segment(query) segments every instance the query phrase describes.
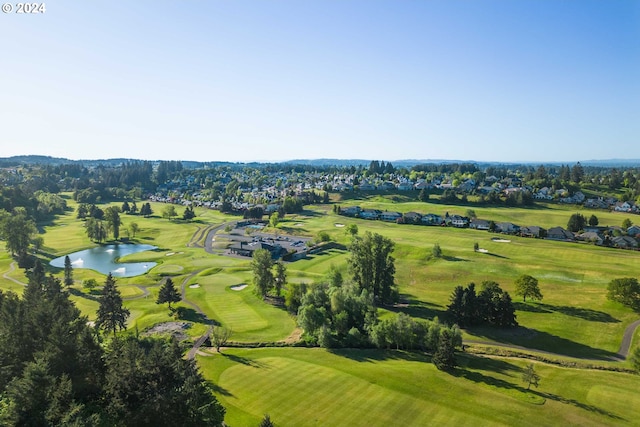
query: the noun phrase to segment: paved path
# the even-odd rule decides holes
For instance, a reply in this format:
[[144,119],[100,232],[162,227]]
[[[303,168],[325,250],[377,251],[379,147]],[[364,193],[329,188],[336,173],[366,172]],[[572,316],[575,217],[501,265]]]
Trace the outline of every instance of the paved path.
[[[186,299],[186,286],[189,281],[195,276],[203,270],[199,270],[189,275],[183,279],[181,286],[181,292],[182,302],[190,306],[204,318],[206,322],[211,323],[210,320],[199,306],[193,302]],[[187,360],[193,360],[196,354],[199,349],[210,335],[214,326],[210,326],[204,334],[196,340],[193,346],[189,351],[187,355]]]
[[3,278],[22,286],[27,286],[27,283],[22,282],[9,276],[15,269],[16,262],[11,262],[10,266],[8,271],[3,274]]
[[623,338],[618,351],[617,354],[623,360],[627,358],[629,352],[632,339],[635,332],[636,328],[640,327],[640,319],[628,325],[624,332]]

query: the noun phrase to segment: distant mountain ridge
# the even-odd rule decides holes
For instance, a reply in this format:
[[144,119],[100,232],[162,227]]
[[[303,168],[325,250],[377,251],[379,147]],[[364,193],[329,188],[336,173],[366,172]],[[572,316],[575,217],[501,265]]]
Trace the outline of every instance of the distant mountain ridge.
[[[74,160],[63,158],[39,155],[21,155],[0,158],[0,165],[4,167],[21,164],[47,164],[51,165],[70,164],[80,164],[88,166],[115,166],[130,162],[148,161],[152,163],[157,163],[161,160],[148,160],[127,158],[95,159]],[[273,164],[319,166],[368,166],[373,159],[341,159],[321,158],[319,159],[295,159],[284,161],[268,161],[260,162],[256,161],[240,162],[216,161],[200,161],[180,160],[186,168],[196,168],[208,165],[250,165]],[[392,160],[378,159],[381,161],[390,162],[396,167],[409,167],[420,164],[435,164],[470,163],[482,166],[511,165],[555,165],[574,164],[578,162],[537,162],[533,161],[519,162],[484,161],[445,159],[408,159]],[[593,159],[579,161],[583,166],[606,167],[640,167],[640,159]]]

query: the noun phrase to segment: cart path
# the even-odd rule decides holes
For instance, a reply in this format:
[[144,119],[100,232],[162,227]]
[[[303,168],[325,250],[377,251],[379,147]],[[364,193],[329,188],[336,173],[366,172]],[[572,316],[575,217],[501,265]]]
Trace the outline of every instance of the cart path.
[[19,285],[23,286],[27,286],[27,283],[22,282],[9,276],[15,269],[16,265],[15,261],[10,263],[9,270],[4,273],[3,276],[4,279],[11,281]]
[[627,358],[635,331],[640,325],[640,319],[632,323],[625,329],[620,347],[616,355],[623,360]]
[[200,337],[195,341],[193,347],[189,351],[187,355],[187,360],[193,360],[195,356],[199,349],[210,335],[212,331],[213,327],[213,322],[210,320],[199,306],[186,298],[186,286],[189,281],[203,270],[199,270],[190,274],[183,279],[181,285],[181,294],[182,302],[190,306],[198,313],[203,317],[206,323],[210,325],[206,332]]

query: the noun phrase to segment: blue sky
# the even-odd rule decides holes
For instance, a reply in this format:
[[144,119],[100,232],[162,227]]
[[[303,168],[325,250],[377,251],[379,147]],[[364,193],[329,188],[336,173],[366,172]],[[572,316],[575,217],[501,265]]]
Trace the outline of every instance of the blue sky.
[[489,161],[570,161],[590,159],[640,158],[640,2],[619,0],[517,0],[431,0],[219,1],[189,0],[47,1],[44,15],[0,14],[0,142],[0,156],[35,154],[81,159],[113,158],[168,159],[212,161],[270,161],[319,158],[410,159],[451,159]]

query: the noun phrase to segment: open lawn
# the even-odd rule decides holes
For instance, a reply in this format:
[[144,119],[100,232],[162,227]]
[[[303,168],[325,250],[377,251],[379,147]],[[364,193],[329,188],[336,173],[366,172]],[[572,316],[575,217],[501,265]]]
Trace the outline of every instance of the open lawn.
[[[327,351],[320,349],[294,348],[228,349],[220,354],[197,358],[206,378],[214,382],[219,398],[226,407],[229,425],[256,425],[265,412],[279,425],[632,425],[640,418],[639,377],[623,373],[570,369],[536,363],[536,369],[542,378],[540,389],[526,391],[519,378],[524,359],[503,359],[460,354],[461,368],[451,375],[436,370],[427,356],[413,353],[366,350]],[[288,281],[312,283],[321,280],[332,264],[348,278],[346,225],[357,224],[360,233],[377,232],[395,241],[396,278],[405,307],[379,309],[381,318],[401,310],[417,318],[430,319],[436,316],[446,320],[446,308],[454,286],[493,279],[513,295],[520,327],[509,330],[474,328],[463,331],[465,339],[514,345],[576,358],[594,359],[601,365],[630,367],[630,362],[610,362],[620,344],[624,328],[638,318],[638,314],[606,299],[606,284],[615,277],[637,277],[640,253],[593,246],[509,236],[509,242],[495,242],[491,233],[466,229],[416,226],[348,218],[332,214],[330,205],[318,205],[284,219],[278,227],[280,233],[313,237],[323,230],[337,243],[329,249],[287,265]],[[222,256],[222,240],[212,255],[203,250],[207,229],[239,218],[197,208],[194,222],[159,218],[163,205],[153,203],[154,217],[123,216],[123,230],[132,220],[140,227],[134,241],[155,245],[158,249],[134,254],[119,261],[152,261],[159,264],[143,276],[116,279],[130,314],[128,329],[143,331],[157,324],[176,320],[166,305],[155,304],[160,282],[170,276],[179,289],[184,281],[186,301],[173,305],[181,308],[191,327],[185,331],[193,340],[204,333],[212,321],[231,328],[236,343],[260,343],[283,340],[295,333],[295,321],[284,309],[269,305],[253,294],[249,259]],[[82,222],[71,211],[48,224],[40,224],[46,246],[40,255],[48,271],[62,278],[62,270],[47,266],[49,259],[95,245],[86,238]],[[473,207],[479,217],[523,225],[564,226],[576,207],[549,205],[534,209]],[[417,203],[399,194],[339,202],[386,210],[465,214],[467,207]],[[75,269],[71,297],[91,321],[96,316],[97,294],[82,287],[83,281],[94,277],[101,285],[105,277],[94,271]],[[13,259],[5,253],[0,254],[0,289],[22,292],[25,272],[12,266]],[[544,300],[526,303],[514,295],[514,279],[525,273],[538,278]],[[595,211],[602,224],[621,224],[624,215]],[[439,243],[444,257],[432,258],[433,244]],[[640,331],[636,332],[632,348],[640,344]],[[239,291],[230,288],[241,283],[249,286]],[[207,317],[200,315],[188,302],[195,304]],[[473,251],[475,242],[487,253]]]
[[[464,331],[468,339],[491,340],[579,357],[607,359],[617,351],[625,327],[638,317],[632,311],[606,300],[606,285],[614,277],[635,276],[640,262],[640,253],[579,244],[513,237],[506,243],[492,241],[493,234],[476,230],[405,225],[349,218],[332,214],[330,205],[315,205],[299,214],[288,215],[279,226],[280,233],[313,236],[324,230],[338,243],[347,246],[350,240],[340,225],[357,224],[361,233],[371,231],[385,235],[395,242],[396,278],[403,300],[410,306],[400,309],[417,318],[444,318],[449,296],[455,286],[494,280],[511,293],[516,305],[520,328],[508,331],[481,328]],[[124,298],[142,297],[141,285],[151,291],[150,297],[127,300],[127,306],[133,311],[129,325],[144,329],[167,318],[155,303],[156,287],[165,276],[173,277],[177,285],[190,274],[200,274],[189,282],[203,282],[200,289],[187,288],[187,298],[202,308],[211,319],[232,327],[239,341],[269,341],[283,339],[294,329],[294,323],[284,311],[265,304],[251,294],[251,288],[238,292],[229,290],[230,286],[251,281],[247,260],[206,253],[202,248],[208,227],[239,218],[199,208],[194,222],[172,221],[158,217],[165,205],[152,202],[155,215],[149,218],[123,215],[123,230],[133,220],[140,226],[135,241],[156,245],[159,249],[129,255],[120,261],[152,261],[159,264],[146,275],[117,280]],[[95,245],[84,236],[83,222],[76,219],[74,212],[70,211],[42,227],[45,240],[44,262],[53,257]],[[575,207],[559,205],[544,205],[536,209],[474,207],[478,216],[523,224],[564,225]],[[348,251],[337,247],[287,265],[289,281],[312,283],[321,279],[332,264],[348,278],[347,265]],[[406,195],[378,196],[340,202],[385,210],[463,213],[466,207],[405,201]],[[514,295],[514,279],[525,273],[538,278],[544,298],[541,302],[523,302]],[[84,314],[94,318],[96,301],[76,296],[86,292],[80,284],[87,278],[94,278],[101,284],[105,278],[94,271],[75,269],[75,298]],[[15,280],[26,281],[22,270],[10,271],[11,259],[5,254],[0,260],[0,268]],[[603,223],[621,222],[623,215],[595,211]],[[21,291],[21,285],[0,276],[1,288]],[[437,260],[431,256],[431,249],[437,241],[445,254]],[[472,251],[475,242],[488,253]],[[62,270],[48,267],[48,271],[61,276]]]
[[400,425],[567,425],[595,426],[610,425],[635,425],[640,414],[640,395],[636,392],[640,384],[640,377],[621,373],[578,370],[535,364],[536,371],[541,376],[540,387],[528,391],[522,381],[520,371],[526,364],[523,360],[491,358],[460,354],[461,367],[451,374],[436,370],[427,357],[416,353],[370,350],[344,350],[332,352],[323,349],[274,348],[270,349],[225,349],[224,354],[197,358],[206,377],[214,381],[218,397],[227,409],[226,422],[231,426],[257,425],[263,414],[267,412],[278,426],[356,425],[377,426]]

